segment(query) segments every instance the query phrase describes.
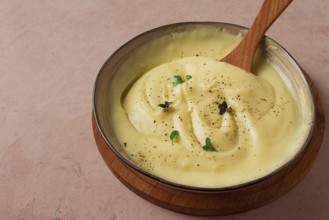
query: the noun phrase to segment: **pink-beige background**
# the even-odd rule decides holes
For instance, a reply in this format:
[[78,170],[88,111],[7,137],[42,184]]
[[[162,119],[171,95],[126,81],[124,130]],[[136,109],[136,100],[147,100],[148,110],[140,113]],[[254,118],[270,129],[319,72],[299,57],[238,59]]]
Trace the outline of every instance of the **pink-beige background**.
[[[97,149],[92,135],[91,120],[93,83],[102,64],[122,44],[144,31],[170,23],[186,21],[219,21],[249,26],[261,5],[262,0],[116,0],[29,0],[0,0],[0,219],[39,220],[94,219],[107,220],[122,219],[161,220],[172,219],[185,220],[190,219],[195,220],[204,218],[180,214],[156,206],[142,199],[130,191],[115,178],[105,164]],[[324,104],[326,117],[328,117],[329,101],[329,0],[295,0],[270,29],[267,34],[286,48],[314,80]],[[259,219],[276,220],[295,219],[304,220],[313,219],[320,220],[329,219],[329,174],[328,125],[324,142],[314,165],[309,173],[301,183],[286,195],[274,202],[261,208],[244,213],[219,218],[221,219]]]

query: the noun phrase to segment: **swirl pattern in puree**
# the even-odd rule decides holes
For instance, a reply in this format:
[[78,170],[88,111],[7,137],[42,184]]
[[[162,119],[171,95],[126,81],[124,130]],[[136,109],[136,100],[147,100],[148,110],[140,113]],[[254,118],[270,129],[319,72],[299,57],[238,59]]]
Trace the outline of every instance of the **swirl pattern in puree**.
[[[222,187],[236,185],[256,179],[265,175],[276,169],[293,156],[298,146],[293,147],[298,125],[298,112],[293,99],[284,83],[273,69],[265,69],[269,74],[271,82],[226,63],[217,61],[211,58],[197,56],[179,59],[163,64],[152,69],[135,82],[126,95],[122,104],[129,120],[137,133],[125,137],[126,150],[142,168],[164,179],[180,184],[203,187]],[[223,114],[219,113],[219,105],[225,101],[232,110]],[[203,150],[208,137],[216,151],[209,151]],[[173,142],[169,137],[172,131],[178,131],[180,135],[177,142]],[[163,111],[159,104],[167,102],[171,103],[167,111]],[[181,84],[174,85],[175,76],[180,76],[182,80]]]
[[[120,67],[114,77],[113,86],[109,86],[109,117],[106,121],[110,123],[116,139],[132,162],[153,175],[174,183],[197,187],[218,188],[242,184],[262,177],[274,171],[295,156],[303,145],[309,130],[308,119],[304,119],[298,104],[285,83],[262,54],[258,53],[252,74],[225,63],[217,61],[235,47],[242,38],[242,33],[233,34],[221,28],[207,26],[203,27],[181,29],[171,32],[146,43],[131,54]],[[232,111],[219,114],[219,105],[225,101]],[[170,138],[170,133],[177,130],[181,137],[174,143]],[[206,145],[206,139],[210,141],[216,151],[207,151],[202,147]],[[158,105],[167,102],[172,102],[166,112]],[[174,86],[175,76],[180,76],[184,82]],[[137,76],[141,77],[133,82],[130,81]]]

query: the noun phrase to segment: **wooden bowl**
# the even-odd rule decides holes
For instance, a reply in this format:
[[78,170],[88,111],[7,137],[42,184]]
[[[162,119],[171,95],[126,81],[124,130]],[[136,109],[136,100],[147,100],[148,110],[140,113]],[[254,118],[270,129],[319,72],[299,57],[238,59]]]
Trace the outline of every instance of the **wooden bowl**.
[[325,122],[322,104],[316,88],[311,80],[288,53],[281,46],[271,39],[266,37],[262,46],[267,47],[274,46],[279,49],[271,52],[271,61],[281,63],[287,70],[298,76],[292,75],[296,87],[304,87],[310,98],[309,103],[312,107],[314,118],[313,126],[304,145],[295,157],[274,172],[257,180],[236,186],[210,189],[178,185],[159,178],[143,170],[133,163],[120,145],[116,141],[110,119],[105,109],[110,105],[107,96],[122,96],[108,89],[114,85],[113,79],[120,77],[118,69],[129,62],[129,55],[141,49],[142,45],[157,37],[183,30],[209,26],[213,26],[221,28],[227,28],[234,32],[246,29],[242,27],[224,23],[194,22],[192,23],[181,23],[169,25],[152,30],[136,37],[121,47],[105,62],[96,79],[94,90],[94,105],[92,123],[95,140],[98,148],[104,160],[115,176],[131,190],[145,199],[157,205],[174,211],[196,215],[222,215],[231,214],[248,210],[262,206],[282,196],[300,182],[310,169],[318,153],[324,136]]

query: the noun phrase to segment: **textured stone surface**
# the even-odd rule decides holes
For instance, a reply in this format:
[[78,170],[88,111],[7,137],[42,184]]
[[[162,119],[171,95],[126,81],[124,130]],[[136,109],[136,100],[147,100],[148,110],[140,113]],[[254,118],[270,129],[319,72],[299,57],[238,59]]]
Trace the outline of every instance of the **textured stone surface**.
[[[32,0],[28,1],[18,0],[7,1],[1,0],[0,5],[0,177],[0,219],[80,219],[202,219],[172,212],[158,207],[142,199],[123,186],[112,174],[106,166],[97,149],[92,135],[91,122],[92,94],[94,80],[102,64],[119,46],[138,34],[152,28],[171,23],[185,21],[220,21],[249,26],[261,5],[262,0],[232,0],[228,1],[210,0],[205,1],[189,0],[135,0],[95,0],[91,1],[73,0]],[[329,62],[329,1],[298,0],[293,2],[267,33],[287,49],[310,75],[315,82],[324,103],[326,117],[328,117],[329,101],[329,82],[328,78]],[[323,146],[311,171],[297,187],[280,199],[264,207],[245,213],[224,217],[220,219],[326,219],[329,215],[329,174],[328,170],[329,152],[327,144],[329,135],[327,129]]]

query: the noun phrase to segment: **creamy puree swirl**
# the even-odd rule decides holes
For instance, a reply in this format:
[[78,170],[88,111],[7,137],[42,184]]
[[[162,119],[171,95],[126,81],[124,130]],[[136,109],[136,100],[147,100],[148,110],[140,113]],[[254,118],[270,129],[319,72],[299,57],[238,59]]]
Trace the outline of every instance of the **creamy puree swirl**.
[[[298,127],[300,123],[300,118],[295,101],[285,83],[270,65],[264,65],[258,74],[248,73],[241,69],[226,63],[220,62],[212,57],[208,57],[197,55],[178,58],[163,63],[147,71],[129,88],[122,98],[121,105],[116,107],[121,121],[116,122],[117,137],[127,153],[136,164],[152,174],[171,182],[198,187],[224,187],[237,185],[254,180],[272,172],[293,157],[300,148],[300,143],[296,143]],[[219,114],[219,105],[225,101],[231,111]],[[204,147],[208,137],[215,151],[206,151]],[[179,138],[173,141],[169,138],[173,131],[179,131]],[[184,82],[174,86],[175,76],[180,76]],[[158,105],[170,101],[167,111]]]

